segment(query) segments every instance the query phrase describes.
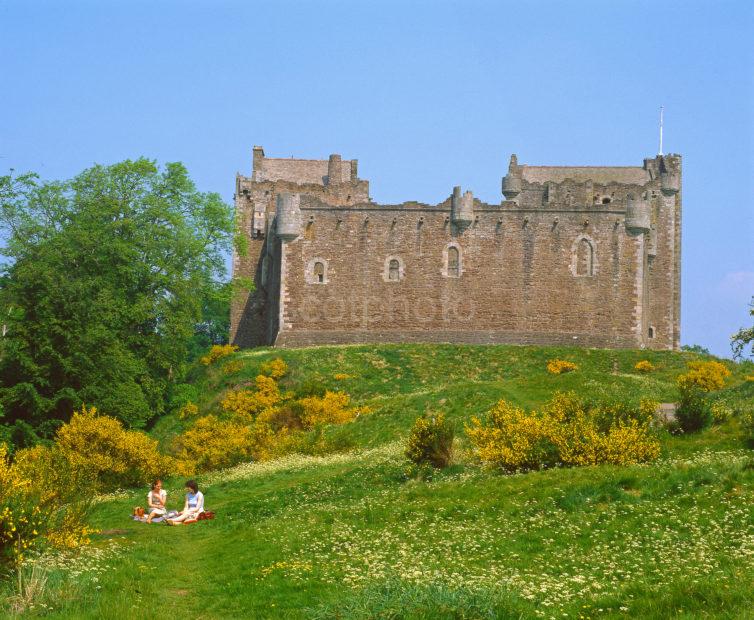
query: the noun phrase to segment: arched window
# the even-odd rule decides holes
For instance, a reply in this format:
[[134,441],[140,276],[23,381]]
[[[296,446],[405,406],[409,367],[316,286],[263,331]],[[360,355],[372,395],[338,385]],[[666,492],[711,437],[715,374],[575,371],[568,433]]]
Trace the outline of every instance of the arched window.
[[651,325],[648,329],[648,338],[653,339],[655,336],[655,328],[652,326]]
[[400,282],[404,277],[404,264],[402,259],[398,256],[388,256],[385,260],[382,275],[383,280],[386,282]]
[[577,247],[576,264],[576,275],[581,276],[593,276],[593,258],[594,252],[591,243],[586,239],[581,239]]
[[321,262],[315,262],[313,272],[314,278],[317,283],[324,283],[324,279],[325,271],[324,264]]
[[460,277],[460,256],[458,248],[450,246],[447,251],[447,275],[450,277]]
[[308,262],[305,275],[306,282],[310,284],[328,284],[328,265],[326,260],[319,257],[315,257]]
[[574,276],[583,277],[589,277],[595,275],[597,268],[597,260],[595,254],[595,245],[593,240],[586,235],[580,235],[574,242],[571,249],[571,271]]
[[400,278],[400,262],[396,259],[391,259],[389,262],[389,268],[388,279],[391,281],[398,281]]

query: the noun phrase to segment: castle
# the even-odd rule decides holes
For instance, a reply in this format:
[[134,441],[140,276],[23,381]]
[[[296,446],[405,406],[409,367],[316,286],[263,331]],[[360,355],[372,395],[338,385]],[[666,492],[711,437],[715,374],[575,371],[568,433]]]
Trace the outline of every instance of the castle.
[[298,346],[331,343],[434,342],[550,344],[616,348],[679,349],[680,336],[681,157],[674,154],[645,159],[642,166],[606,167],[523,166],[513,154],[502,182],[503,201],[487,205],[456,186],[446,200],[435,205],[410,202],[394,205],[378,205],[369,198],[369,182],[358,177],[357,161],[332,155],[326,160],[268,158],[261,147],[254,147],[252,177],[236,175],[235,203],[239,229],[246,239],[233,254],[233,276],[252,277],[256,290],[235,297],[231,310],[231,341],[243,347],[263,345]]

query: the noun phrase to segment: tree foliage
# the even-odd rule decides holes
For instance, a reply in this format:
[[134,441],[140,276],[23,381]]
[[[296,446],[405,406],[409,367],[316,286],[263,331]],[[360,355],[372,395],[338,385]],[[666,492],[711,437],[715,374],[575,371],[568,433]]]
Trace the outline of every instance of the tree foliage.
[[133,427],[142,427],[152,417],[162,412],[169,383],[181,374],[198,324],[211,342],[222,329],[221,306],[228,293],[217,281],[225,275],[223,252],[228,249],[232,227],[231,210],[216,193],[199,193],[182,163],[169,163],[162,168],[144,158],[106,166],[96,165],[67,182],[42,182],[34,175],[0,177],[0,224],[4,228],[3,265],[0,299],[4,322],[0,363],[0,401],[7,425],[48,436],[83,403],[103,409]]
[[[731,344],[734,357],[739,358],[745,355],[746,348],[749,347],[749,356],[754,357],[754,326],[747,328],[742,328],[735,334],[731,338]],[[750,305],[750,316],[754,317],[754,298],[753,296]]]

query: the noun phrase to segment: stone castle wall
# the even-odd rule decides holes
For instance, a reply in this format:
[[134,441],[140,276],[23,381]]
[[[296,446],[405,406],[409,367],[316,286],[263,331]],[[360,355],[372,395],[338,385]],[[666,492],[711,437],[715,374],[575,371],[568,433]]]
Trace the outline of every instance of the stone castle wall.
[[[437,342],[569,344],[603,347],[679,348],[680,193],[669,186],[680,183],[680,157],[646,160],[643,167],[605,168],[520,167],[513,157],[502,187],[507,199],[491,206],[458,193],[438,205],[377,205],[368,199],[368,183],[356,177],[356,161],[324,160],[266,160],[256,149],[253,178],[238,177],[236,197],[240,228],[248,237],[250,250],[246,256],[234,255],[234,274],[255,277],[256,291],[234,301],[231,319],[233,341],[243,346],[274,344],[280,346],[360,342]],[[667,181],[669,171],[679,175]]]

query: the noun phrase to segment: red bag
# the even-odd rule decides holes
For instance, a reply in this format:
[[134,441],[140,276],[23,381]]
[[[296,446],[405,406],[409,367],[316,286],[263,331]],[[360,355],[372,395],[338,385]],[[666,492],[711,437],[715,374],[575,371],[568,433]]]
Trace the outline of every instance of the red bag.
[[204,511],[198,515],[197,520],[210,520],[215,518],[215,513],[212,511]]

